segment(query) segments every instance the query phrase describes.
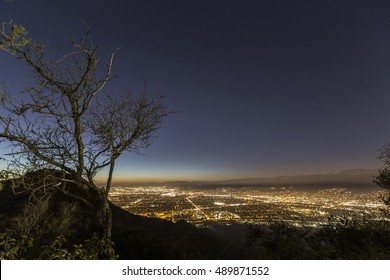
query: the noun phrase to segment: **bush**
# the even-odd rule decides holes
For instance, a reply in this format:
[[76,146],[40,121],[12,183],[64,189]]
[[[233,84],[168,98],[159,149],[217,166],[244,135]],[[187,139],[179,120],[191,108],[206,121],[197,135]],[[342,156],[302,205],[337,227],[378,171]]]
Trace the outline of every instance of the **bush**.
[[249,233],[249,244],[257,251],[257,258],[262,259],[308,259],[313,258],[314,252],[309,246],[306,239],[307,230],[306,228],[294,227],[282,222],[277,222],[267,226],[251,226]]
[[322,258],[339,259],[390,259],[390,223],[385,220],[370,220],[370,219],[347,216],[344,216],[331,222],[315,234],[312,238],[311,243],[313,247],[321,253]]
[[118,259],[118,257],[115,253],[114,246],[113,242],[105,239],[100,239],[95,233],[91,239],[85,240],[84,244],[74,245],[71,246],[71,250],[66,248],[66,241],[64,237],[60,236],[55,239],[51,245],[46,245],[42,247],[43,251],[39,259],[60,260],[92,260],[107,259],[111,260]]
[[7,260],[11,260],[22,259],[24,254],[33,246],[33,239],[25,235],[21,235],[17,234],[14,230],[8,230],[4,233],[0,233],[0,259]]
[[118,259],[118,256],[115,254],[114,245],[112,241],[101,239],[95,234],[89,239],[85,240],[83,244],[73,245],[68,245],[64,237],[59,236],[49,245],[45,245],[40,248],[39,252],[30,252],[34,250],[34,241],[31,237],[23,235],[24,236],[18,235],[14,230],[10,230],[0,234],[0,259],[7,260],[27,259],[31,255],[40,255],[35,259],[60,260],[81,260]]

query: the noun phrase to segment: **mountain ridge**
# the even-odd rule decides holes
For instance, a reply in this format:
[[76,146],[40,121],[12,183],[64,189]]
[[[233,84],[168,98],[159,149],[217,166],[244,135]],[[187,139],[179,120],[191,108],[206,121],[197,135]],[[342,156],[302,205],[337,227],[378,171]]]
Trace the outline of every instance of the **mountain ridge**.
[[374,169],[348,169],[333,173],[298,175],[261,176],[261,177],[240,178],[236,178],[224,180],[210,181],[169,181],[158,183],[159,185],[184,186],[208,186],[235,185],[240,186],[244,185],[255,186],[326,186],[349,187],[360,186],[358,187],[379,188],[373,181],[378,174],[378,170]]

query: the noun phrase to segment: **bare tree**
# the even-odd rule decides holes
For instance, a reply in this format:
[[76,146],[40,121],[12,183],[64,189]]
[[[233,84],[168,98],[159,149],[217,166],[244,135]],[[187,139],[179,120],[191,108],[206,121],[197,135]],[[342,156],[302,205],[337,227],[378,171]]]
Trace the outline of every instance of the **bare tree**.
[[[98,193],[101,199],[101,217],[105,238],[111,238],[111,213],[107,199],[111,186],[116,159],[125,152],[133,152],[150,145],[154,134],[169,113],[162,102],[161,97],[155,98],[148,97],[145,90],[140,98],[127,94],[119,96],[106,94],[103,89],[110,80],[113,60],[117,50],[111,53],[106,64],[101,68],[98,47],[93,44],[88,27],[83,33],[80,39],[73,38],[72,45],[74,50],[56,59],[45,45],[29,39],[25,27],[10,23],[2,23],[0,34],[0,48],[28,66],[32,71],[33,83],[23,91],[15,94],[9,92],[4,82],[0,90],[0,142],[9,143],[11,151],[8,155],[12,162],[17,162],[12,166],[22,166],[27,163],[29,170],[55,169],[62,183],[78,187],[86,187]],[[105,167],[110,169],[105,187],[99,187],[95,181],[95,175]],[[83,197],[75,197],[87,203]]]
[[390,144],[386,143],[382,148],[380,151],[378,158],[383,161],[383,166],[379,171],[379,175],[375,178],[374,183],[386,190],[382,193],[380,197],[386,207],[385,212],[386,214],[390,215]]

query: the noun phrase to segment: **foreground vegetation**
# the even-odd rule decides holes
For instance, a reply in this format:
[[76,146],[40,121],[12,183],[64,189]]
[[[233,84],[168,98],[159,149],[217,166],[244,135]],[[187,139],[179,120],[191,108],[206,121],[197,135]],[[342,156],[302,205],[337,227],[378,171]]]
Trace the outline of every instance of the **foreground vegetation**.
[[318,229],[311,229],[295,227],[291,227],[283,223],[275,223],[266,228],[252,228],[249,238],[250,243],[256,251],[256,258],[263,259],[345,259],[349,260],[358,259],[390,259],[390,223],[387,221],[373,221],[349,217],[345,217],[340,219],[337,223],[330,222],[329,224]]

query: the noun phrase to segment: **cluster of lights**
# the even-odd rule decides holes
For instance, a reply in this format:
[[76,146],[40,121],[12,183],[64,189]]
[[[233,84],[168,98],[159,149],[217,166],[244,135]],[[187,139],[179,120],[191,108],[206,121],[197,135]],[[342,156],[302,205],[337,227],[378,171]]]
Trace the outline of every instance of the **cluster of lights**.
[[368,215],[374,218],[379,215],[382,204],[378,199],[379,193],[375,192],[355,194],[345,189],[339,188],[324,189],[316,191],[300,191],[293,188],[278,188],[234,187],[228,187],[203,190],[164,186],[160,187],[153,186],[147,187],[113,187],[110,198],[114,203],[132,213],[144,216],[161,218],[173,221],[182,220],[196,224],[208,221],[248,223],[258,224],[265,223],[271,220],[281,220],[294,225],[298,223],[315,227],[326,222],[330,216],[336,216],[341,214]]

